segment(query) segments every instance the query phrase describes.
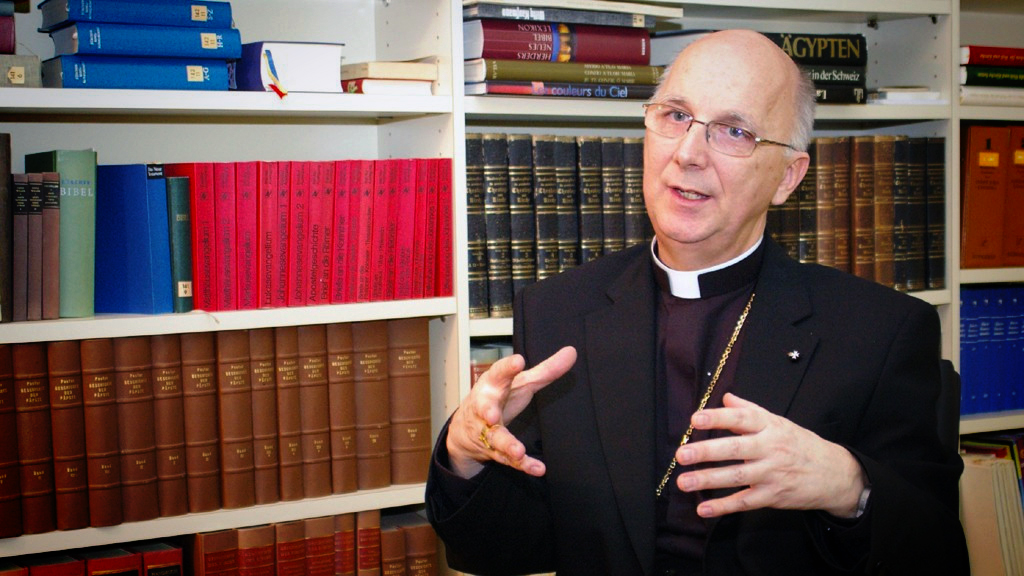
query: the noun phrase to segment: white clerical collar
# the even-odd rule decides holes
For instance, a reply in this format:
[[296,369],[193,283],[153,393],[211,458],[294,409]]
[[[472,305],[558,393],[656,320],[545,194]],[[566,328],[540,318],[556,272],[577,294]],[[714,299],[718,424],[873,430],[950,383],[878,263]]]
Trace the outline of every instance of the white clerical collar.
[[670,291],[673,296],[686,299],[696,299],[701,298],[701,293],[699,279],[701,275],[727,268],[743,260],[755,252],[762,242],[763,238],[759,238],[757,242],[745,252],[726,262],[704,269],[693,271],[680,271],[669,268],[658,257],[656,248],[657,238],[652,241],[650,249],[653,260],[658,267],[665,272],[668,282]]

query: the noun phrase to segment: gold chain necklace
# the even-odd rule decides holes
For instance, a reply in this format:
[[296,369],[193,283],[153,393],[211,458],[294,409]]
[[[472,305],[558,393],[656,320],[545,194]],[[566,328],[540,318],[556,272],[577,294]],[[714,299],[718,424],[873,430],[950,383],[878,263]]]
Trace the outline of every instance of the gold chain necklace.
[[[713,375],[695,413],[704,409],[712,394],[724,367],[737,340],[746,318],[749,313],[755,294],[752,293],[744,309],[740,315],[733,332],[724,350]],[[663,491],[677,465],[677,460],[673,457],[667,469],[656,490],[656,497],[661,497]],[[679,445],[682,446],[688,443],[694,429],[691,423],[682,437]]]

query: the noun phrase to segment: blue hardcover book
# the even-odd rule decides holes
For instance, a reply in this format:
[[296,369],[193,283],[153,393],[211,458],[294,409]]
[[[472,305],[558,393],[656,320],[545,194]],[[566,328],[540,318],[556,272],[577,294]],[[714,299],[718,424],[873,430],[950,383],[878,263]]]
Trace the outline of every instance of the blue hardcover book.
[[192,0],[184,2],[180,0],[46,0],[38,5],[42,20],[39,31],[48,32],[72,22],[89,21],[115,23],[213,28],[232,28],[231,4],[227,1],[209,0]]
[[82,88],[140,89],[193,90],[228,90],[228,67],[226,61],[206,59],[155,58],[72,55],[66,55],[44,61],[42,65],[43,86],[49,87]]
[[133,56],[225,59],[238,59],[241,55],[241,40],[239,30],[231,28],[195,28],[172,26],[150,26],[138,24],[116,24],[97,22],[77,22],[49,33],[55,48],[55,56],[75,54],[84,55]]
[[97,313],[137,313],[152,314],[172,312],[172,285],[166,187],[162,165],[128,164],[124,165],[102,165],[97,168],[96,262],[95,267],[95,309]]

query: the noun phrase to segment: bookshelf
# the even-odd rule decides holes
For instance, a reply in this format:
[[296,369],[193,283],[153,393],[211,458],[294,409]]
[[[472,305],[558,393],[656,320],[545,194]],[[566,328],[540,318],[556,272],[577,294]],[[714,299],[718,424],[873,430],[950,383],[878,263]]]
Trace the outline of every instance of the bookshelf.
[[[455,158],[462,122],[452,92],[453,31],[462,14],[450,0],[431,0],[400,4],[373,0],[308,0],[287,4],[266,0],[232,2],[233,17],[244,41],[277,40],[344,42],[346,60],[408,59],[437,54],[441,78],[432,96],[409,97],[292,93],[282,99],[272,93],[106,90],[0,89],[0,131],[12,134],[12,170],[23,171],[25,153],[61,148],[96,148],[100,164],[203,161],[380,159],[410,157]],[[0,343],[132,336],[422,317],[429,318],[434,434],[458,400],[456,383],[467,377],[458,369],[460,358],[468,357],[468,341],[459,334],[458,295],[443,298],[229,312],[195,312],[154,316],[110,315],[87,318],[0,324]],[[86,547],[367,510],[403,507],[422,503],[424,485],[414,484],[235,509],[196,513],[106,527],[44,533],[0,540],[0,557]],[[44,59],[54,54],[50,38],[37,32],[39,14],[34,5],[31,13],[16,16],[19,53],[34,53]]]

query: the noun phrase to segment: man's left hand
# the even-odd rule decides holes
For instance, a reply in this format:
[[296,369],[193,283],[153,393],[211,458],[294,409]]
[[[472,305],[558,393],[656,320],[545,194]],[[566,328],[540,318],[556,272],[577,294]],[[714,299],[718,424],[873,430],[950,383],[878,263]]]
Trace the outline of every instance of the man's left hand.
[[703,517],[715,517],[737,512],[762,508],[822,510],[837,517],[851,518],[856,516],[858,500],[866,484],[866,477],[858,461],[843,447],[823,439],[818,435],[733,394],[725,394],[723,408],[707,409],[693,414],[692,421],[695,429],[710,430],[714,429],[729,430],[736,435],[686,444],[677,449],[676,458],[680,465],[730,461],[729,465],[688,471],[678,476],[678,488],[687,492],[739,486],[743,489],[724,498],[708,500],[698,506],[697,513]]

